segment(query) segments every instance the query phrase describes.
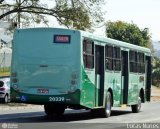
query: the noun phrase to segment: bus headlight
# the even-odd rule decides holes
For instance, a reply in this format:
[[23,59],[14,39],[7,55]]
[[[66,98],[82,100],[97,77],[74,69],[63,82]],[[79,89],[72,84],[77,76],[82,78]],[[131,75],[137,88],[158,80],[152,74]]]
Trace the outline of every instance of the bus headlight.
[[74,92],[77,88],[77,81],[78,77],[76,73],[77,72],[72,72],[71,77],[70,85],[69,90],[69,92]]
[[13,87],[13,89],[18,89],[18,85],[15,84],[11,87]]
[[77,84],[76,80],[71,80],[71,85],[76,85]]

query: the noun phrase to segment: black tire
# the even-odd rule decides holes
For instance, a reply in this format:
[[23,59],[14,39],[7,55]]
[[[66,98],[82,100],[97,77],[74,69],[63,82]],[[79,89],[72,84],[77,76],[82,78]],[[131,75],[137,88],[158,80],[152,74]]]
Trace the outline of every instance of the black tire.
[[105,108],[102,109],[102,116],[107,118],[111,116],[111,112],[112,102],[112,97],[110,92],[107,92],[107,94],[105,104]]
[[63,115],[65,110],[65,106],[58,105],[46,104],[44,106],[45,113],[48,115],[55,115],[53,114],[58,115]]
[[90,112],[92,117],[99,117],[99,115],[100,109],[91,109]]
[[135,113],[139,113],[141,109],[141,97],[138,97],[138,104],[135,105],[131,105],[132,112]]
[[4,95],[6,96],[3,98],[3,103],[8,103],[8,95]]
[[59,106],[58,108],[58,105],[55,109],[56,113],[55,111],[55,114],[60,116],[64,114],[65,108],[64,106]]
[[50,116],[48,115],[53,115],[54,114],[54,110],[52,109],[53,105],[49,104],[45,104],[44,106],[44,110],[46,114],[46,115]]

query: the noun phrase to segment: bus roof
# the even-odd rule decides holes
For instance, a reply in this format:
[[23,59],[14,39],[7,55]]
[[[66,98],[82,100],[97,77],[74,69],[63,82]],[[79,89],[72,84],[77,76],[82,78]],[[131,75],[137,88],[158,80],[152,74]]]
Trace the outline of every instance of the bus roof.
[[151,53],[150,49],[145,47],[140,46],[125,42],[113,39],[106,37],[100,36],[90,33],[82,31],[80,31],[82,35],[83,36],[87,38],[87,37],[93,39],[97,40],[97,41],[105,44],[109,44],[119,46],[125,48],[127,48],[133,50],[142,51],[147,53]]
[[113,39],[107,37],[101,36],[87,32],[80,30],[69,29],[63,28],[49,28],[43,27],[45,28],[36,28],[20,29],[16,29],[19,30],[24,30],[26,31],[37,30],[35,31],[39,30],[43,30],[41,29],[46,30],[53,30],[53,29],[57,31],[59,30],[64,31],[62,30],[70,32],[68,31],[70,31],[74,32],[73,31],[79,32],[81,35],[82,36],[84,37],[93,39],[97,41],[98,42],[104,43],[104,45],[107,44],[115,45],[118,46],[129,49],[134,50],[145,52],[151,54],[151,52],[149,48],[142,47],[140,46],[125,42]]

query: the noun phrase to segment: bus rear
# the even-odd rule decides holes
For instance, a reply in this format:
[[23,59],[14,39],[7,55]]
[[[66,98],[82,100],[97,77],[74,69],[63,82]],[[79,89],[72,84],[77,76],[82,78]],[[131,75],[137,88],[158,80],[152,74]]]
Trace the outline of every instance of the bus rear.
[[[20,103],[41,104],[50,105],[57,104],[57,105],[61,104],[64,106],[75,104],[75,105],[79,104],[80,93],[79,89],[80,81],[80,49],[80,35],[79,31],[69,30],[65,29],[47,28],[36,28],[32,29],[19,29],[15,31],[13,43],[13,50],[11,72],[11,101]],[[45,107],[49,109],[49,106]]]

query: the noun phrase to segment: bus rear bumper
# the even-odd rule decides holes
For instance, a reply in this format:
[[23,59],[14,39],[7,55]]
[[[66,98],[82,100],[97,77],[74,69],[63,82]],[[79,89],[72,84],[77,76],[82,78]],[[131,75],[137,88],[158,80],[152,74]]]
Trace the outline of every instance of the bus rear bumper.
[[35,94],[23,93],[17,91],[11,88],[11,102],[17,103],[21,103],[36,104],[66,104],[64,105],[80,104],[80,91],[78,88],[76,91],[69,94],[53,95],[39,95]]

